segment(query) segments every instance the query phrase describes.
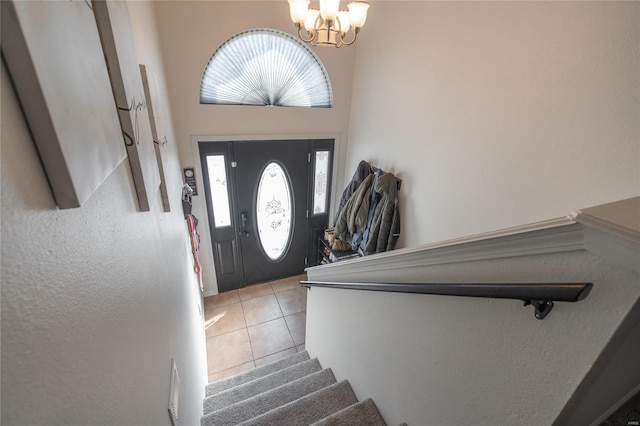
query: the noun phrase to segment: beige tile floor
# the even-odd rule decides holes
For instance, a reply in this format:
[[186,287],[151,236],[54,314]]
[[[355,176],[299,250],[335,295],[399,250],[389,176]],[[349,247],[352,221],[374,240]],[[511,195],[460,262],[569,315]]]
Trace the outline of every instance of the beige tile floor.
[[306,289],[299,287],[299,281],[306,279],[306,274],[298,276],[251,286],[209,297],[204,299],[208,373],[209,382],[214,382],[303,350],[305,346],[306,306]]

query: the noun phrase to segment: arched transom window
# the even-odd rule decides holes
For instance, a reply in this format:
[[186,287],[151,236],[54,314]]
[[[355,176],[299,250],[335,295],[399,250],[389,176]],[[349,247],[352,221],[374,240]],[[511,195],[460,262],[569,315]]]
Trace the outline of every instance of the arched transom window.
[[331,108],[333,104],[331,85],[327,72],[317,55],[303,43],[289,34],[273,29],[253,29],[238,34],[223,43],[213,54],[206,67],[202,78],[200,90],[200,104],[207,104],[292,106]]

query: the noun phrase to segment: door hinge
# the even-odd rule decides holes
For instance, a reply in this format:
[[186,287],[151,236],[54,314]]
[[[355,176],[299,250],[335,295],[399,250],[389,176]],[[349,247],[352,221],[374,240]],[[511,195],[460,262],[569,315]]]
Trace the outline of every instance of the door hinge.
[[309,215],[309,210],[306,210],[306,216],[308,219]]
[[305,262],[304,260],[305,265],[308,265],[308,259],[309,258],[305,257]]
[[308,161],[310,164],[311,160],[311,153],[308,153]]
[[237,162],[233,161],[232,163],[231,161],[231,166],[232,168],[236,168],[237,166]]

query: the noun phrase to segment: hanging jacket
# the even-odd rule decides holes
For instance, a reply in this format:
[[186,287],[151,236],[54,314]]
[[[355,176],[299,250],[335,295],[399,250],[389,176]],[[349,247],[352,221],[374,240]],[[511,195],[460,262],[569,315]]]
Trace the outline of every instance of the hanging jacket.
[[[352,250],[359,251],[364,254],[366,254],[366,242],[368,241],[370,232],[370,224],[372,223],[375,210],[382,197],[382,194],[374,190],[370,190],[368,212],[367,220],[364,229],[357,229],[352,239]],[[379,169],[375,171],[371,185],[374,188],[379,179],[387,173]]]
[[352,178],[345,188],[341,197],[334,222],[336,224],[341,213],[345,205],[354,193],[360,186],[366,177],[372,173],[372,169],[370,164],[364,160],[359,163],[355,172]]
[[363,253],[370,254],[383,252],[394,248],[400,233],[399,201],[397,195],[398,180],[392,173],[386,173],[377,179],[371,189],[382,196],[375,207],[373,216],[370,222],[366,224],[367,230],[367,236],[362,242],[365,248]]
[[341,210],[336,220],[334,235],[341,240],[351,244],[352,237],[359,226],[363,230],[366,226],[369,209],[369,197],[373,178],[374,174],[369,174],[351,196]]

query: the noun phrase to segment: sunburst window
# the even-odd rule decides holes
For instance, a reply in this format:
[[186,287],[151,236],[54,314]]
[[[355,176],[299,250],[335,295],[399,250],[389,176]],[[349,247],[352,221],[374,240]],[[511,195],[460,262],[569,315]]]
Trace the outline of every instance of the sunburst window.
[[289,34],[273,29],[253,29],[236,35],[225,42],[215,51],[206,67],[202,78],[200,90],[200,104],[291,106],[330,108],[333,104],[331,85],[327,72],[317,55],[303,43]]

